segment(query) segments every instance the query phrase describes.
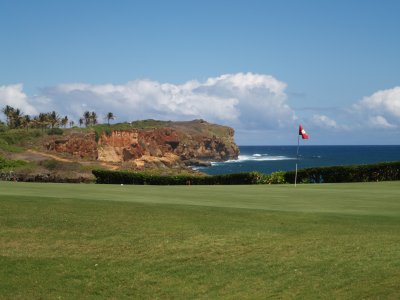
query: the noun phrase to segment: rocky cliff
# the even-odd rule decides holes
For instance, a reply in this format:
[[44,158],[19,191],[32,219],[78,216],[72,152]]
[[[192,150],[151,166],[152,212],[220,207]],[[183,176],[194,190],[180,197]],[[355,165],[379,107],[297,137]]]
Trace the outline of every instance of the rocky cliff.
[[[47,141],[45,147],[50,150],[62,153],[67,153],[73,156],[86,159],[117,163],[127,162],[131,163],[133,167],[141,169],[150,166],[166,166],[170,167],[186,165],[201,164],[205,161],[221,161],[238,158],[239,150],[234,141],[234,130],[229,127],[213,124],[200,120],[185,122],[165,122],[157,121],[140,123],[143,128],[127,128],[121,129],[117,126],[110,127],[103,131],[91,132],[72,132],[56,138],[52,138]],[[149,123],[155,126],[143,126]]]
[[51,137],[45,142],[45,146],[46,150],[54,151],[60,153],[67,153],[75,157],[83,158],[91,160],[98,160],[98,147],[96,141],[94,132],[85,133],[79,132],[72,132],[61,137],[55,136]]

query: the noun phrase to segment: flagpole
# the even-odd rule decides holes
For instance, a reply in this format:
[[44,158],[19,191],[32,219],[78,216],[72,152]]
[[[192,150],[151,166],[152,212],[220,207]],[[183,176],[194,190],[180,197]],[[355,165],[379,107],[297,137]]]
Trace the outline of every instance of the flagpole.
[[298,168],[299,152],[299,144],[300,136],[298,133],[298,143],[297,148],[296,161],[295,176],[295,188],[297,185],[297,176]]

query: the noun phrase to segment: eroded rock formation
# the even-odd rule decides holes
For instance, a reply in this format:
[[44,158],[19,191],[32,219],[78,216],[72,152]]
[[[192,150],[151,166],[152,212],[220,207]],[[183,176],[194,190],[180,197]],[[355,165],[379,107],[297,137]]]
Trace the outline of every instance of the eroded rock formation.
[[110,130],[99,135],[97,143],[94,133],[87,134],[77,133],[52,139],[46,143],[46,149],[69,154],[81,158],[117,163],[122,162],[132,162],[133,167],[142,168],[149,166],[165,166],[170,167],[186,165],[201,164],[205,161],[220,161],[238,158],[239,150],[234,141],[234,132],[233,128],[208,123],[202,120],[196,120],[188,122],[164,122],[156,128],[146,129],[133,128],[128,130]]
[[94,160],[98,159],[98,153],[97,144],[95,140],[95,136],[94,132],[84,134],[82,133],[72,133],[66,136],[57,137],[53,137],[48,140],[45,144],[45,148],[48,150],[55,151],[61,153],[67,153],[72,155],[76,157],[89,159]]

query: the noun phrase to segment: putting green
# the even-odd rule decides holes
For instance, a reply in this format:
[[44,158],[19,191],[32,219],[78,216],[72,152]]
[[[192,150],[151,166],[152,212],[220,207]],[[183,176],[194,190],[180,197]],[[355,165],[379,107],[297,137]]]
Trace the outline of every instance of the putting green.
[[136,186],[0,182],[0,299],[210,299],[263,299],[267,298],[334,299],[400,299],[400,182],[305,185],[292,186],[285,185],[221,186]]
[[291,185],[254,185],[232,186],[154,186],[71,184],[44,184],[30,183],[0,182],[0,196],[30,196],[59,199],[71,199],[121,201],[145,203],[173,204],[255,209],[286,211],[340,213],[345,214],[400,215],[400,182],[360,183],[338,184],[302,185],[295,187]]

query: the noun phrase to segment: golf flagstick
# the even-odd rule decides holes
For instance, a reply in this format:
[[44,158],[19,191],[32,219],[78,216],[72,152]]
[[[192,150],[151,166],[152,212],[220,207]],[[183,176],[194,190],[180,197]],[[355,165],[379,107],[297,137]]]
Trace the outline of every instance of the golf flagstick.
[[295,175],[295,188],[297,185],[297,176],[298,168],[299,152],[299,144],[300,136],[298,133],[298,142],[297,149],[296,160]]
[[305,130],[304,129],[300,123],[299,127],[298,138],[297,152],[296,157],[296,161],[295,178],[295,188],[297,185],[297,177],[298,171],[299,153],[299,148],[300,134],[302,137],[302,139],[309,139],[309,137]]

